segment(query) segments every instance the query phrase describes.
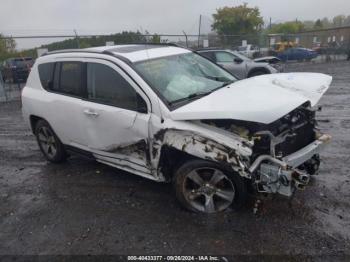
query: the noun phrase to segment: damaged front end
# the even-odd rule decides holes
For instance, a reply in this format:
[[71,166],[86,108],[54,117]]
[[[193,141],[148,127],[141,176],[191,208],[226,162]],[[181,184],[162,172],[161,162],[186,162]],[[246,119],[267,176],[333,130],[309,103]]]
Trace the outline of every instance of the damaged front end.
[[321,134],[317,128],[317,123],[315,119],[315,110],[311,109],[310,104],[306,103],[285,116],[270,124],[264,124],[252,122],[229,120],[206,120],[204,122],[237,134],[253,143],[251,157],[244,162],[246,168],[245,170],[249,175],[256,190],[261,193],[269,193],[273,194],[277,193],[288,197],[292,196],[296,190],[302,190],[306,187],[310,180],[310,175],[317,174],[320,163],[319,154],[323,147],[330,139],[330,135]]

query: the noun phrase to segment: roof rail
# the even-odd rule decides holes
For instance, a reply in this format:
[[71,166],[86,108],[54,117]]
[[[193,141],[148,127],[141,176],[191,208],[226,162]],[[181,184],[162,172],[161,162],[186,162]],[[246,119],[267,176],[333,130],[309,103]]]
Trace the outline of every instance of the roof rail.
[[[89,48],[85,49],[69,49],[57,50],[44,53],[42,56],[50,55],[54,54],[69,53],[98,53],[102,54],[103,53],[107,54],[112,55],[112,52],[105,52],[109,50],[107,49],[104,51],[98,51],[92,50]],[[170,46],[183,47],[174,43],[124,43],[122,44],[118,44],[113,46],[126,45],[155,45],[166,46]]]
[[44,53],[42,56],[44,56],[56,54],[73,53],[95,53],[102,54],[102,51],[89,50],[85,49],[64,49],[62,50],[57,50],[49,52]]
[[123,43],[114,45],[114,46],[123,45],[155,45],[166,46],[170,46],[183,47],[175,43],[156,43],[144,42],[140,42],[138,43]]
[[206,48],[197,48],[193,50],[197,51],[212,50],[224,50],[228,48],[214,47],[208,47]]
[[101,51],[85,49],[66,49],[62,50],[58,50],[45,53],[41,56],[44,56],[56,54],[75,53],[86,53],[99,54],[103,54],[115,57],[119,59],[128,64],[132,64],[130,60],[125,57],[121,56],[107,50]]
[[[118,55],[111,51],[109,50],[113,50],[113,46],[109,49],[98,51],[99,50],[85,49],[71,49],[57,50],[49,52],[44,53],[42,56],[52,55],[55,54],[76,53],[83,53],[102,54],[109,55],[117,58],[130,65],[132,63],[130,60],[123,56]],[[119,44],[114,46],[125,45],[147,45],[152,46],[150,45],[167,46],[171,46],[183,48],[188,49],[188,48],[178,45],[174,43],[133,43],[127,44],[129,43],[125,43],[123,44]]]

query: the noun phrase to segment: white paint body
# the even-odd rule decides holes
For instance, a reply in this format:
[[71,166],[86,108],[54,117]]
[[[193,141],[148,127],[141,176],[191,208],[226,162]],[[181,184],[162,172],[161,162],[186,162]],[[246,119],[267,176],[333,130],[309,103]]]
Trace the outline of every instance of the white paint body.
[[[269,123],[285,115],[302,104],[308,101],[314,106],[330,85],[331,77],[320,74],[283,74],[267,75],[240,81],[177,109],[171,112],[148,84],[134,71],[132,67],[117,57],[100,53],[92,53],[111,49],[111,47],[100,47],[77,53],[69,53],[53,54],[38,58],[32,70],[22,94],[23,112],[24,118],[29,124],[32,115],[46,120],[51,126],[64,145],[72,146],[92,153],[99,162],[107,164],[153,180],[164,181],[165,179],[159,168],[160,149],[165,145],[171,146],[200,158],[216,160],[214,154],[224,155],[228,163],[243,168],[238,161],[227,154],[227,148],[236,152],[239,156],[248,157],[252,154],[252,150],[244,144],[251,143],[245,139],[228,131],[202,124],[196,120],[211,119],[231,119]],[[99,104],[82,99],[45,91],[41,85],[38,73],[38,65],[45,62],[75,61],[101,63],[110,67],[122,75],[145,101],[148,109],[148,113],[140,113],[112,106]],[[176,47],[165,47],[127,53],[115,52],[115,55],[123,56],[132,62],[190,52],[189,50]],[[147,141],[147,148],[144,154],[137,154],[133,151],[121,152],[113,149],[134,144],[141,140]],[[204,147],[209,144],[214,148],[213,152],[205,152]],[[165,134],[161,140],[155,136],[163,130]],[[93,112],[98,115],[92,115],[88,113]],[[158,150],[157,154],[151,153]]]
[[212,94],[182,107],[170,113],[170,117],[175,120],[214,119],[231,119],[248,121],[268,124],[282,117],[309,100],[312,106],[316,105],[320,98],[328,88],[332,80],[330,76],[314,73],[290,73],[288,74],[279,74],[265,75],[239,81],[217,91]]

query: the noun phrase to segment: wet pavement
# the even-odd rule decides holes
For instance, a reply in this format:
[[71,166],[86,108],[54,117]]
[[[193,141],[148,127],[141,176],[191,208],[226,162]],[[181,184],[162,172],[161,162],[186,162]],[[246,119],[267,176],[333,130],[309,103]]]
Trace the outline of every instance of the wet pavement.
[[265,201],[258,215],[253,214],[253,203],[249,202],[241,211],[237,212],[231,210],[217,215],[201,215],[188,212],[179,206],[172,191],[171,185],[159,184],[77,156],[72,157],[66,163],[59,165],[47,163],[41,155],[33,135],[23,122],[21,115],[19,102],[0,103],[0,254],[156,254],[208,254],[223,255],[246,254],[290,255],[294,254],[311,255],[336,255],[349,254],[350,240],[350,89],[350,62],[338,62],[330,64],[295,64],[288,66],[287,71],[307,71],[328,73],[334,77],[333,84],[322,100],[323,110],[318,116],[321,129],[333,135],[333,141],[322,155],[323,160],[320,175],[314,178],[306,191],[298,192],[292,201],[280,198]]

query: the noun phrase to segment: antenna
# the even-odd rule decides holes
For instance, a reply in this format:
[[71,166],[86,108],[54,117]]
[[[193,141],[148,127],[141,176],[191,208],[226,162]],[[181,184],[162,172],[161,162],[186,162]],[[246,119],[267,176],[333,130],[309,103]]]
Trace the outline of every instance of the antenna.
[[79,38],[76,30],[74,28],[74,32],[76,37],[77,46],[79,50],[80,48]]
[[186,44],[187,49],[188,47],[188,37],[185,31],[183,31],[184,36],[185,34]]

